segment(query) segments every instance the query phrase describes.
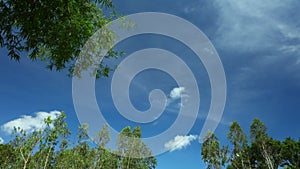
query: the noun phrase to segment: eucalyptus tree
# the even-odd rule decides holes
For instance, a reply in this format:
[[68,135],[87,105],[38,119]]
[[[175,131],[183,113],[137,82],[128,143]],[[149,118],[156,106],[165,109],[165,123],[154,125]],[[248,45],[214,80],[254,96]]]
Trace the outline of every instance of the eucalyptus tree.
[[228,146],[220,148],[220,143],[217,137],[212,133],[208,133],[204,142],[202,146],[201,151],[202,159],[208,164],[208,168],[220,169],[223,166],[229,169],[276,169],[282,167],[285,169],[296,169],[300,168],[300,137],[298,142],[289,137],[282,141],[277,140],[270,137],[267,133],[267,127],[258,119],[254,119],[250,127],[250,143],[247,142],[248,138],[240,126],[238,122],[234,122],[230,125],[229,132],[227,136],[228,140],[232,145],[230,146],[230,157],[227,156],[228,151]]
[[228,157],[227,155],[229,151],[228,146],[222,146],[222,148],[220,147],[220,143],[218,139],[214,133],[208,132],[203,143],[201,148],[201,152],[202,158],[207,165],[207,168],[210,169],[221,169],[221,167],[225,165],[228,161]]
[[[46,118],[44,122],[44,126],[40,129],[31,131],[26,131],[20,128],[16,128],[13,134],[14,138],[9,143],[0,145],[0,168],[9,168],[32,169],[36,168],[43,169],[77,169],[79,168],[92,169],[154,169],[157,165],[156,159],[152,156],[151,151],[141,139],[142,132],[140,127],[136,127],[131,131],[130,127],[126,127],[120,132],[117,144],[119,149],[113,151],[105,147],[110,140],[110,134],[107,125],[103,125],[96,138],[91,139],[88,134],[88,125],[84,124],[78,128],[77,141],[73,143],[70,142],[70,132],[65,121],[66,116],[65,113],[61,113],[56,119]],[[131,141],[133,137],[135,141]]]
[[0,144],[0,168],[12,168],[13,164],[16,160],[16,156],[14,148],[9,144]]
[[96,144],[97,145],[95,157],[95,164],[93,168],[96,169],[118,169],[119,163],[119,155],[118,157],[117,153],[113,153],[113,151],[106,147],[110,140],[110,135],[109,128],[107,124],[104,124],[97,134],[95,138],[93,140]]
[[290,138],[287,138],[282,142],[281,147],[282,165],[280,165],[284,167],[287,169],[293,169],[300,168],[300,139],[299,137],[298,142],[289,137]]
[[51,168],[51,162],[53,159],[55,147],[61,143],[70,133],[64,120],[66,117],[63,111],[58,118],[54,120],[49,117],[45,119],[44,123],[44,127],[40,129],[32,131],[25,131],[19,127],[15,128],[13,133],[14,139],[8,144],[12,146],[15,157],[15,161],[11,164],[12,168],[24,168],[22,169],[31,168],[41,168],[45,169],[47,168]]
[[131,131],[130,127],[128,126],[121,131],[119,135],[117,144],[118,148],[118,154],[120,158],[120,168],[125,169],[133,169],[131,168],[140,169],[153,169],[157,166],[157,162],[155,158],[154,156],[153,158],[151,151],[147,146],[146,144],[142,142],[141,138],[142,134],[141,128],[140,127],[136,127]]
[[234,121],[230,126],[230,130],[227,137],[233,146],[233,151],[232,149],[231,154],[230,163],[231,161],[230,168],[240,169],[239,168],[247,169],[251,168],[250,165],[249,155],[248,148],[248,143],[247,136],[244,132],[240,126],[238,122]]
[[251,151],[252,149],[252,165],[257,166],[260,168],[276,169],[275,168],[274,163],[274,159],[272,155],[272,150],[268,143],[272,140],[271,139],[267,134],[267,128],[258,118],[254,119],[250,127]]

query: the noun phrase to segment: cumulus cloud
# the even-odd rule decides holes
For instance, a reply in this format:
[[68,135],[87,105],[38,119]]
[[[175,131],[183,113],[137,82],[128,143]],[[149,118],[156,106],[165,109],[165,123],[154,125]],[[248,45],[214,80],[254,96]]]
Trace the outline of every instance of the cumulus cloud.
[[184,87],[176,87],[178,88],[173,88],[170,93],[170,98],[174,100],[177,99],[179,99],[182,95],[185,89]]
[[5,132],[9,134],[13,133],[14,127],[19,127],[24,130],[28,132],[32,132],[32,131],[41,129],[45,127],[44,120],[46,118],[50,116],[50,117],[52,120],[56,119],[60,116],[61,112],[57,111],[53,111],[49,112],[39,112],[35,113],[35,116],[24,115],[19,118],[8,122],[1,126],[1,129]]
[[[169,105],[175,101],[183,97],[185,97],[188,95],[184,94],[186,89],[183,87],[176,87],[172,89],[167,100],[167,105]],[[184,105],[183,104],[183,103],[178,104],[176,105],[180,107],[179,108]],[[186,99],[183,101],[187,101]]]
[[191,135],[185,136],[177,135],[175,138],[164,144],[165,148],[172,152],[173,151],[177,150],[181,150],[181,149],[186,147],[190,145],[191,142],[197,139],[197,136],[195,135]]
[[0,136],[0,144],[3,144],[4,142],[4,141]]

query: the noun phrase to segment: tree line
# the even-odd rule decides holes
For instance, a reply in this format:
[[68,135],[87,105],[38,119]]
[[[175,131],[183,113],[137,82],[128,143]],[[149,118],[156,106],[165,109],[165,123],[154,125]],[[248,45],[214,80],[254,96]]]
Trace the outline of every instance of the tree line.
[[[250,127],[250,136],[248,137],[244,132],[238,122],[233,122],[229,128],[229,132],[227,136],[230,145],[221,146],[219,141],[217,137],[214,133],[208,133],[202,146],[201,151],[202,158],[207,165],[207,169],[219,169],[223,167],[229,169],[276,169],[280,167],[287,169],[300,169],[300,137],[297,141],[289,137],[282,141],[274,139],[267,134],[267,127],[258,119],[254,119]],[[250,138],[250,141],[247,140]]]
[[[93,139],[88,136],[88,125],[84,124],[78,128],[77,136],[75,141],[70,141],[71,132],[67,126],[65,113],[62,113],[55,121],[49,117],[44,120],[45,127],[39,130],[28,132],[20,128],[15,128],[12,134],[13,139],[9,142],[5,144],[0,144],[0,168],[6,169],[11,168],[33,169],[37,168],[48,169],[66,169],[64,168],[76,169],[154,169],[157,165],[156,157],[152,156],[151,151],[141,139],[142,135],[142,131],[140,127],[136,127],[132,129],[128,126],[121,130],[117,142],[117,150],[112,150],[106,147],[110,140],[110,135],[108,125],[104,125]],[[250,137],[246,135],[238,122],[234,122],[230,125],[227,137],[230,145],[222,145],[214,133],[208,133],[201,148],[201,153],[203,161],[207,164],[207,169],[219,169],[223,168],[232,169],[276,169],[280,167],[287,169],[300,169],[300,137],[297,141],[289,137],[282,141],[274,139],[267,134],[267,127],[258,119],[254,119],[250,127]]]
[[[125,127],[119,134],[117,142],[117,150],[113,151],[105,147],[110,140],[110,133],[107,125],[103,125],[102,129],[98,132],[96,137],[92,139],[89,138],[88,133],[88,126],[85,124],[78,128],[77,138],[75,142],[70,141],[71,130],[70,132],[65,121],[66,116],[63,112],[57,119],[53,120],[49,117],[44,120],[45,126],[43,129],[27,132],[20,128],[15,128],[13,135],[13,139],[7,144],[0,144],[0,169],[34,169],[38,168],[43,169],[122,169],[154,169],[157,165],[156,158],[152,156],[150,150],[141,140],[142,131],[140,127],[136,127],[132,129],[129,127]],[[133,142],[131,138],[135,138]]]

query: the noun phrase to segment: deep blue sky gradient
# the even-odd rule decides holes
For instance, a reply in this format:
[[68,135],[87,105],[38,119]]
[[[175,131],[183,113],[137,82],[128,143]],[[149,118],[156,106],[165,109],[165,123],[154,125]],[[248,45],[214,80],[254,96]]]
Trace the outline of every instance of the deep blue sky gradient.
[[[228,88],[227,102],[222,120],[215,132],[222,142],[226,142],[226,136],[229,124],[233,121],[238,121],[248,134],[251,121],[257,117],[267,125],[269,134],[274,138],[281,140],[288,136],[297,139],[300,135],[300,103],[300,28],[299,11],[300,1],[296,0],[281,1],[277,0],[259,1],[261,0],[245,1],[236,0],[228,1],[219,0],[205,1],[193,0],[189,1],[177,0],[152,1],[140,0],[128,0],[126,1],[115,1],[117,11],[124,15],[140,12],[163,12],[179,16],[191,22],[201,29],[213,43],[219,54],[225,70]],[[74,109],[72,101],[72,79],[67,76],[67,71],[55,72],[46,69],[46,64],[38,61],[31,62],[25,55],[18,63],[7,57],[6,49],[0,49],[0,126],[9,121],[18,118],[22,115],[32,115],[36,112],[41,111],[64,110],[68,117],[67,121],[72,131],[76,132],[79,124]],[[210,103],[210,86],[208,76],[202,64],[188,48],[176,40],[166,37],[154,35],[143,35],[130,38],[117,45],[116,49],[125,51],[126,55],[121,59],[104,61],[110,65],[116,65],[132,52],[149,47],[159,47],[173,52],[183,59],[192,69],[199,84],[199,89],[201,96],[201,105],[198,118],[189,134],[199,134]],[[136,108],[143,110],[149,109],[148,95],[151,90],[157,88],[162,89],[167,95],[177,85],[170,76],[162,72],[154,70],[149,70],[139,74],[132,82],[130,93],[131,99]],[[157,156],[158,162],[158,169],[193,169],[205,167],[200,155],[200,144],[195,140],[191,145],[184,149],[167,153]],[[118,114],[112,102],[110,91],[111,78],[96,80],[96,93],[99,105],[104,115],[113,127],[118,130],[127,125],[139,125],[129,122]],[[155,124],[147,124],[141,125],[145,136],[151,136],[163,131],[175,121],[177,109],[174,103],[173,108],[162,115]],[[0,137],[9,140],[9,136],[0,130]]]

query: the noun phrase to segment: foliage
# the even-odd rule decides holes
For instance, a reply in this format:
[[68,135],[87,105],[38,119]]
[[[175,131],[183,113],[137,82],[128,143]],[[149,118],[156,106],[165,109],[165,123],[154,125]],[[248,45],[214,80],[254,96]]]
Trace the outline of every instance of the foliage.
[[232,168],[242,168],[244,169],[249,168],[250,163],[249,159],[248,148],[248,142],[246,134],[244,132],[240,126],[237,122],[233,122],[230,127],[230,131],[228,134],[228,138],[230,142],[233,146],[233,151],[232,149],[230,160]]
[[[0,145],[0,168],[25,169],[41,168],[42,169],[125,169],[154,169],[157,165],[156,160],[151,154],[151,152],[141,140],[141,129],[137,126],[132,132],[128,126],[121,131],[120,137],[126,132],[139,140],[133,144],[127,142],[125,146],[124,144],[118,146],[123,147],[128,156],[123,156],[116,151],[113,152],[105,147],[110,139],[108,126],[104,125],[95,139],[96,145],[92,143],[90,138],[88,136],[88,125],[84,124],[78,128],[77,142],[71,143],[69,139],[71,133],[65,121],[66,116],[63,112],[58,118],[54,120],[49,117],[45,119],[45,125],[43,129],[30,132],[26,132],[20,128],[15,128],[15,132],[13,133],[14,139],[8,143]],[[139,151],[139,158],[135,158],[129,152]]]
[[[212,133],[208,133],[206,138],[202,146],[201,151],[202,159],[208,164],[207,168],[211,168],[218,169],[225,166],[229,169],[276,169],[280,167],[287,169],[296,169],[300,168],[300,137],[298,142],[291,138],[287,138],[283,141],[276,140],[270,137],[267,133],[267,127],[258,119],[254,119],[250,127],[250,139],[252,141],[248,144],[248,137],[243,131],[238,122],[233,122],[230,126],[228,135],[228,139],[231,144],[230,146],[222,146],[222,149],[218,138]],[[229,147],[231,149],[226,149]]]
[[[130,127],[125,127],[120,133],[118,140],[118,154],[120,155],[121,161],[121,168],[124,169],[153,169],[156,167],[157,163],[155,158],[151,156],[151,152],[149,148],[141,141],[141,136],[142,132],[140,127],[136,127],[131,131]],[[145,157],[147,158],[142,158]]]
[[215,135],[215,134],[209,132],[206,136],[205,140],[202,146],[202,149],[201,154],[204,161],[205,162],[208,164],[208,169],[212,169],[212,168],[216,169],[220,169],[222,165],[223,166],[224,166],[228,159],[227,160],[228,147],[222,147],[220,150],[220,143]]
[[16,158],[15,153],[14,155],[14,150],[12,146],[7,144],[3,145],[5,144],[0,144],[0,168],[5,168],[9,164],[14,162]]
[[[61,70],[68,67],[72,74],[74,62],[77,58],[83,46],[91,35],[93,35],[99,28],[108,23],[115,14],[113,3],[109,0],[74,0],[70,1],[52,0],[46,0],[42,1],[36,0],[2,0],[0,3],[0,47],[7,48],[9,57],[16,60],[20,60],[23,52],[28,53],[30,59],[35,60],[37,59],[45,61],[49,69]],[[109,71],[111,70],[108,66],[101,64],[97,70],[98,76],[107,76]],[[103,8],[113,9],[112,16],[106,17],[103,13]],[[120,53],[110,50],[105,58],[117,57]],[[108,39],[110,35],[106,35]]]

